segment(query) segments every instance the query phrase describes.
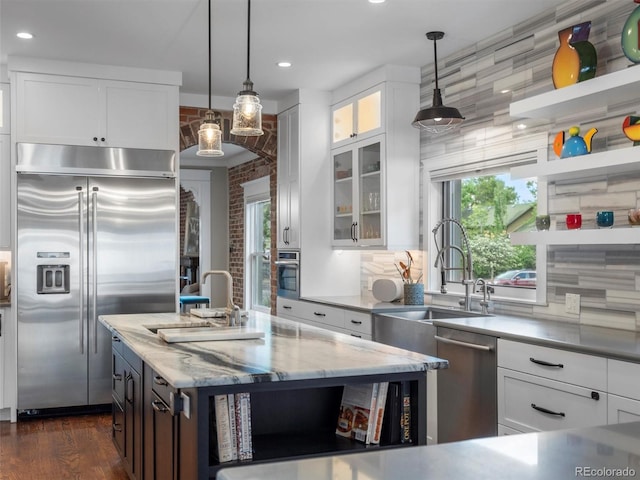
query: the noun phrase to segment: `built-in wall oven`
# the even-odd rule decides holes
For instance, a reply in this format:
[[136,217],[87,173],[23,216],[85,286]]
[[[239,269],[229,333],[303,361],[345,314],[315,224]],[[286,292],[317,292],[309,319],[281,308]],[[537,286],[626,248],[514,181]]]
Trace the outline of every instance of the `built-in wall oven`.
[[300,250],[282,250],[278,251],[277,258],[274,262],[277,268],[277,295],[283,297],[294,299],[298,299],[300,295]]

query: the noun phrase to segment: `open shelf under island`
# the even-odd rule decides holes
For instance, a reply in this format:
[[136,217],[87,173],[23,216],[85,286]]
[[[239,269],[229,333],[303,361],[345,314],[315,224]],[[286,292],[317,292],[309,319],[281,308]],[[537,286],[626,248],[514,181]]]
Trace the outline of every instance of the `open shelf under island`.
[[[158,329],[202,324],[202,319],[173,313],[100,316],[100,321],[113,335],[114,441],[133,478],[210,479],[223,467],[361,451],[372,448],[382,449],[426,444],[426,370],[448,367],[446,361],[251,311],[246,326],[264,332],[264,338],[218,341],[166,343],[154,333]],[[408,386],[411,402],[411,444],[394,443],[371,446],[334,434],[344,386],[374,382],[401,382]],[[253,441],[253,460],[218,463],[214,400],[215,395],[249,392],[251,399],[251,437]]]

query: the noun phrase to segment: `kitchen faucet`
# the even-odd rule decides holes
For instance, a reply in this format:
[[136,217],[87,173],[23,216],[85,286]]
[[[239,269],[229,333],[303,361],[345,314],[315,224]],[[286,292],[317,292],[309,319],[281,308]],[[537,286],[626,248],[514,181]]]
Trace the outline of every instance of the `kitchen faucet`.
[[492,293],[493,289],[487,281],[482,278],[477,278],[473,284],[473,293],[476,293],[476,288],[477,290],[478,285],[481,285],[481,290],[483,293],[483,300],[479,302],[481,309],[481,314],[488,314],[488,309],[491,292]]
[[[440,268],[441,278],[441,293],[447,294],[446,283],[446,272],[456,270],[462,271],[462,283],[465,287],[464,310],[471,311],[471,287],[473,284],[473,277],[472,256],[469,242],[467,234],[462,224],[457,220],[453,218],[444,218],[433,228],[434,240],[437,251],[434,267]],[[461,232],[463,243],[462,247],[454,245],[443,245],[442,249],[438,245],[438,232],[446,223],[452,223],[458,226]],[[445,253],[450,250],[454,250],[460,253],[462,260],[462,267],[445,267]]]
[[241,321],[240,314],[240,308],[233,303],[233,280],[229,272],[221,270],[213,270],[204,272],[201,278],[201,285],[204,285],[207,277],[211,275],[221,275],[225,277],[227,281],[227,310],[229,327],[230,326],[240,325]]

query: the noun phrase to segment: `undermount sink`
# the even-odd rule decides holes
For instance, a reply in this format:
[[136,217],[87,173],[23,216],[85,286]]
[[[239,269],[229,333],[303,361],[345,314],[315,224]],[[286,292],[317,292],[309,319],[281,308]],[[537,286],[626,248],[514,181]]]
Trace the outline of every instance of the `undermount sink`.
[[429,321],[435,319],[462,318],[471,317],[480,317],[493,316],[490,314],[484,314],[479,312],[463,310],[459,309],[442,307],[427,306],[423,309],[407,311],[382,312],[377,315],[388,316],[410,320],[423,321]]

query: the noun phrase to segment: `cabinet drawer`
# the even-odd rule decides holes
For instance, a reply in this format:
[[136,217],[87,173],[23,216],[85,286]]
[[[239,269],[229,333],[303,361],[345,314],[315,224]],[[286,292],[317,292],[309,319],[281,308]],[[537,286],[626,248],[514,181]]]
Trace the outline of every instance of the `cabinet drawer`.
[[288,318],[295,317],[300,318],[303,314],[303,307],[302,309],[303,302],[294,300],[287,299],[283,297],[277,297],[277,316],[281,316],[284,318]]
[[517,435],[523,433],[519,431],[501,424],[498,424],[497,433],[498,431],[498,436],[513,435]]
[[[498,422],[513,429],[525,432],[536,431],[543,431],[599,425],[604,425],[607,420],[607,397],[606,393],[518,372],[498,367]],[[540,411],[545,408],[548,412]]]
[[156,371],[152,371],[152,388],[155,393],[168,405],[173,405],[173,401],[172,394],[174,393],[175,389],[169,385],[167,381],[160,375]]
[[607,424],[613,424],[640,421],[640,400],[634,400],[627,398],[609,394],[607,399],[608,407]]
[[370,338],[372,333],[372,324],[371,315],[366,313],[348,310],[344,310],[345,320],[345,328],[350,331],[361,334]]
[[128,347],[122,343],[122,356],[133,369],[138,373],[142,372],[142,361],[140,357],[136,354]]
[[344,310],[342,309],[311,302],[302,302],[302,313],[301,318],[317,322],[340,329],[343,329],[345,324],[345,319]]
[[605,358],[530,344],[498,339],[498,366],[555,380],[604,391],[607,389],[607,362]]
[[640,384],[637,380],[640,376],[640,364],[609,359],[607,364],[608,382],[607,392],[639,400],[640,400]]

